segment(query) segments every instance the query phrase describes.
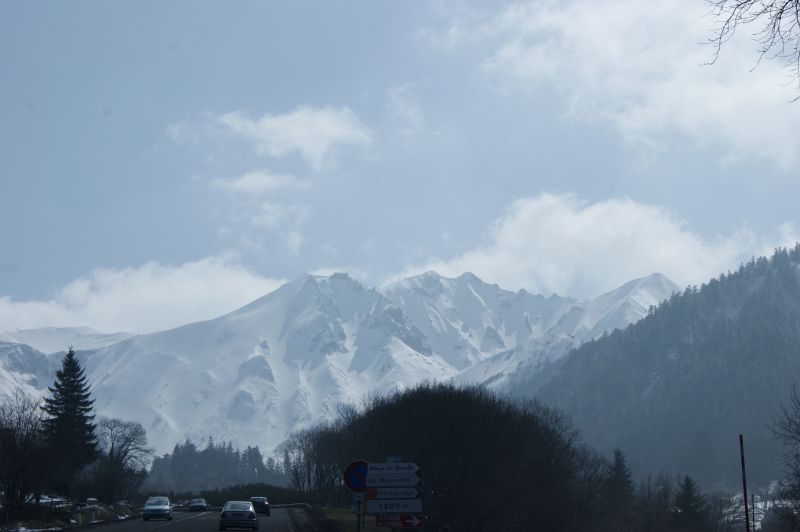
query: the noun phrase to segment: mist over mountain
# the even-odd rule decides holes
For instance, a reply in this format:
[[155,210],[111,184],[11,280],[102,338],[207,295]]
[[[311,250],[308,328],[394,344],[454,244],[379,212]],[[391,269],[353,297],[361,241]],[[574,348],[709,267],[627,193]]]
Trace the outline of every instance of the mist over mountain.
[[404,389],[425,380],[482,384],[502,391],[515,373],[533,374],[564,356],[570,349],[615,328],[622,328],[646,315],[649,307],[668,297],[678,287],[656,273],[586,303],[569,298],[508,291],[468,273],[453,279],[429,272],[373,290],[347,275],[303,276],[241,308],[218,318],[146,335],[105,335],[83,329],[50,329],[8,332],[0,349],[0,395],[9,395],[17,387],[44,395],[62,355],[61,351],[46,353],[15,341],[27,340],[47,350],[59,342],[76,347],[91,384],[98,414],[141,422],[157,452],[164,452],[188,438],[198,443],[211,435],[217,441],[231,440],[238,446],[256,445],[268,452],[282,443],[292,431],[335,418],[341,405],[358,405],[367,394]]
[[634,469],[641,474],[663,470],[693,474],[707,485],[735,485],[741,475],[738,452],[738,433],[744,433],[748,465],[748,480],[764,482],[781,477],[782,448],[769,429],[800,375],[800,245],[790,250],[778,249],[771,258],[759,258],[742,265],[738,270],[676,294],[636,324],[582,345],[564,358],[554,377],[537,392],[535,379],[517,383],[515,393],[533,395],[565,411],[590,444],[606,452],[618,446],[627,453]]

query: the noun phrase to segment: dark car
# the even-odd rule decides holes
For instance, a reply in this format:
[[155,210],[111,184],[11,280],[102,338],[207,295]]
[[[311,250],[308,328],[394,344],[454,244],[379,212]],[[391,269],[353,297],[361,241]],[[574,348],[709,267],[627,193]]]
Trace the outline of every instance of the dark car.
[[251,497],[250,500],[257,513],[267,515],[265,516],[270,516],[270,505],[268,499],[265,497]]
[[173,520],[173,510],[172,505],[168,497],[164,496],[155,496],[147,499],[143,509],[142,516],[144,521],[151,519],[162,519]]
[[229,528],[245,528],[255,530],[259,530],[259,525],[256,513],[252,503],[248,501],[227,501],[223,507],[220,514],[220,519],[219,530],[225,530]]
[[207,511],[208,507],[206,500],[202,498],[197,498],[190,501],[188,506],[188,510],[192,512],[197,511]]

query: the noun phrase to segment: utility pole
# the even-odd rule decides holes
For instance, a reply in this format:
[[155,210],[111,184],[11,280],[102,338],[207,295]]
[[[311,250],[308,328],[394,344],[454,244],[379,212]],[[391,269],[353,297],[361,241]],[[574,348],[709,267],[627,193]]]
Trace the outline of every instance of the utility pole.
[[748,503],[747,490],[746,475],[745,460],[743,440],[743,435],[739,434],[740,453],[741,459],[742,476],[743,488],[743,497],[745,508],[745,518],[746,532],[750,532],[750,523]]

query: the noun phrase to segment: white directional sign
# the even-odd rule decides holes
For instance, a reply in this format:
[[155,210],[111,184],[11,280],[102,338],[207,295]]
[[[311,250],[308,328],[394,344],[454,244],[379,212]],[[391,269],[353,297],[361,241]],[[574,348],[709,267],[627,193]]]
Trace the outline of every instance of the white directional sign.
[[366,477],[366,485],[368,488],[373,487],[412,487],[417,485],[420,483],[420,479],[416,474],[410,473],[409,474],[403,473],[386,474],[382,473],[368,473]]
[[366,484],[367,488],[377,487],[381,488],[396,487],[414,487],[420,483],[420,479],[418,474],[419,466],[414,463],[388,463],[369,463],[366,478]]
[[368,468],[368,473],[416,473],[420,468],[416,463],[390,462],[385,462],[381,463],[369,463]]
[[367,512],[371,514],[384,513],[421,513],[423,509],[422,499],[367,499]]

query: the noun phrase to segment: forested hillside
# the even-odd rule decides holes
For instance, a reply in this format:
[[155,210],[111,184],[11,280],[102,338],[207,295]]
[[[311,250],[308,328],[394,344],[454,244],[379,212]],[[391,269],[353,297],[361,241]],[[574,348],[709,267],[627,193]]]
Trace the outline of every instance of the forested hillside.
[[[737,435],[745,433],[749,478],[760,483],[781,476],[782,448],[769,427],[800,376],[800,244],[790,250],[780,249],[770,258],[759,258],[742,265],[738,270],[674,295],[640,322],[586,344],[569,354],[553,380],[537,394],[547,404],[563,409],[590,443],[605,452],[618,446],[627,453],[634,471],[641,474],[663,469],[675,472],[690,472],[707,486],[734,484],[740,476]],[[516,391],[525,394],[524,382]]]
[[282,465],[273,458],[264,459],[258,447],[248,447],[243,451],[234,448],[230,442],[215,444],[211,439],[202,451],[194,444],[188,440],[182,444],[176,445],[172,453],[155,458],[146,484],[149,488],[177,492],[201,491],[226,487],[238,484],[261,483],[282,486],[287,484]]

